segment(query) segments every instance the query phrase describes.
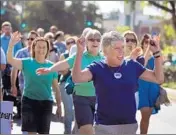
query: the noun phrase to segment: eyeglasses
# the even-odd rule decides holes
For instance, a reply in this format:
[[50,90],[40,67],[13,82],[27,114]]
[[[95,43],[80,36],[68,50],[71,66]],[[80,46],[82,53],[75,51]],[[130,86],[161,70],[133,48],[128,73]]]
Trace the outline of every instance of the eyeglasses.
[[29,40],[33,41],[35,38],[30,38],[26,39]]
[[94,42],[96,42],[94,41],[100,42],[100,39],[88,39],[89,41]]
[[69,41],[71,42],[67,42],[66,45],[75,44],[75,41]]
[[126,38],[126,42],[128,43],[129,42],[136,43],[138,41],[135,39],[130,39]]

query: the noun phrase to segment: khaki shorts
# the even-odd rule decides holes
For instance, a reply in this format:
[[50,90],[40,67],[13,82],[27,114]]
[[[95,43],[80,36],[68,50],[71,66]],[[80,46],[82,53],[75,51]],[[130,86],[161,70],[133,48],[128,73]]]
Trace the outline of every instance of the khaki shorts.
[[102,125],[98,124],[100,125],[95,125],[95,134],[98,135],[108,135],[106,134],[110,135],[125,134],[136,134],[138,126],[138,125],[136,122],[135,124],[131,124],[117,125]]

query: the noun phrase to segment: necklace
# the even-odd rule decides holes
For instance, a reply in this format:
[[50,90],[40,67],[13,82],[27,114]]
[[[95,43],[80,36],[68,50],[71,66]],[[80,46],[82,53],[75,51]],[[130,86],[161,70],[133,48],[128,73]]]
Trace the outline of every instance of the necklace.
[[122,77],[122,73],[119,72],[123,64],[123,63],[122,61],[121,65],[120,65],[118,70],[114,72],[111,68],[111,67],[107,65],[113,75],[115,79],[120,79]]

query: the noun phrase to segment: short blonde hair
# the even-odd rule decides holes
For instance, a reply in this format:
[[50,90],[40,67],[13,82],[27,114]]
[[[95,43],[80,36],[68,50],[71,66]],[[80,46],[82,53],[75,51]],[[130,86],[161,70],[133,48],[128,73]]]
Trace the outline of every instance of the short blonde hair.
[[46,38],[42,37],[36,37],[38,38],[34,38],[36,39],[32,42],[31,53],[32,58],[35,58],[35,48],[37,44],[38,41],[43,41],[47,43],[47,53],[45,57],[46,59],[48,57],[50,49],[50,44],[48,40]]
[[76,44],[76,38],[72,36],[68,36],[65,41],[67,42],[67,41],[71,39],[75,41]]
[[98,30],[94,29],[90,29],[92,30],[89,30],[85,37],[85,39],[93,38],[97,37],[101,39],[101,34]]
[[111,32],[107,32],[103,34],[101,42],[101,49],[103,50],[108,47],[114,45],[115,42],[120,41],[125,42],[124,38],[119,32],[115,31],[109,31]]
[[11,23],[7,21],[6,21],[4,22],[3,22],[1,27],[7,26],[11,26]]
[[91,30],[93,29],[91,28],[85,28],[82,33],[82,36],[86,37],[87,33]]

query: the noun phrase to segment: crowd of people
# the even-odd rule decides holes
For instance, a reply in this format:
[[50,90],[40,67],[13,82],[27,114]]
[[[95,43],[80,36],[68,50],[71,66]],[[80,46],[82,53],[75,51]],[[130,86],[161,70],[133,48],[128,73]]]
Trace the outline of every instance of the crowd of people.
[[[140,130],[140,134],[147,134],[151,115],[159,112],[160,108],[155,105],[157,99],[160,93],[160,84],[164,83],[163,62],[158,36],[153,36],[146,33],[140,41],[134,31],[126,31],[122,34],[116,31],[101,33],[98,30],[90,28],[85,28],[82,33],[78,37],[74,35],[65,35],[63,31],[59,31],[57,26],[51,26],[48,33],[42,28],[28,32],[27,41],[19,31],[12,32],[12,27],[10,22],[2,22],[1,47],[1,100],[9,100],[7,94],[10,93],[16,99],[17,113],[13,117],[22,120],[22,132],[27,132],[30,134],[40,133],[38,134],[49,134],[53,106],[54,101],[53,94],[55,95],[57,110],[57,116],[61,118],[62,112],[62,101],[64,109],[64,134],[136,134],[138,127],[138,123],[136,119],[136,113],[139,109],[141,113]],[[72,120],[75,124],[73,129]]]

